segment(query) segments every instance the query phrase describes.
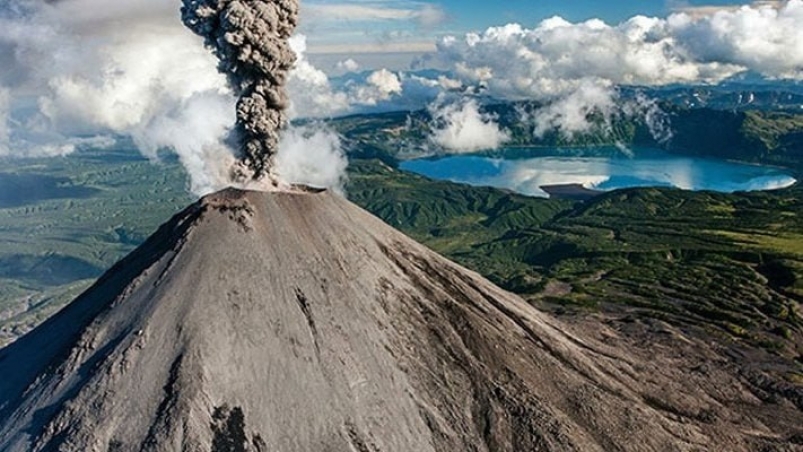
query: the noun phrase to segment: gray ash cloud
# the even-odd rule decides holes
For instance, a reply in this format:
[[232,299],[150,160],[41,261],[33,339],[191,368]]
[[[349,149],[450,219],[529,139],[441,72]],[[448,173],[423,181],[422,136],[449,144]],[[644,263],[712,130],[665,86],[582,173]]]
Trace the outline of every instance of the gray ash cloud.
[[249,1],[233,0],[184,0],[181,10],[183,23],[193,31],[204,38],[207,46],[211,48],[219,59],[219,70],[227,76],[229,83],[239,99],[237,105],[237,121],[231,137],[240,153],[240,159],[244,169],[235,170],[235,177],[242,178],[248,173],[254,180],[269,176],[275,183],[275,176],[272,172],[274,157],[278,151],[279,132],[287,123],[286,109],[288,100],[284,87],[289,71],[295,63],[295,54],[290,47],[288,41],[298,22],[299,3],[295,0],[253,0]]

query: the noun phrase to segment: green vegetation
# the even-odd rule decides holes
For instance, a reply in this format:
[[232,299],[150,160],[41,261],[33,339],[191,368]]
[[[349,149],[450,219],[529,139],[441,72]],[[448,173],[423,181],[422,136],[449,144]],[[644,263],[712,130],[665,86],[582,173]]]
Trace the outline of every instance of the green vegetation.
[[535,269],[525,261],[527,250],[512,248],[486,255],[484,250],[477,252],[483,246],[492,247],[510,233],[538,228],[572,206],[572,201],[536,199],[488,187],[476,187],[432,180],[410,173],[397,170],[378,161],[357,161],[352,163],[352,171],[347,189],[350,199],[381,218],[386,222],[436,250],[476,269],[496,282],[511,287],[510,280],[527,280],[535,276]]
[[134,148],[124,145],[117,149],[100,151],[85,150],[69,157],[4,161],[0,181],[0,327],[0,343],[31,328],[88,287],[103,271],[136,247],[163,222],[193,199],[186,191],[186,178],[176,161],[167,160],[155,165],[142,158]]
[[378,162],[360,162],[348,189],[351,199],[423,243],[543,307],[559,312],[583,310],[621,311],[637,317],[657,318],[685,327],[696,326],[734,340],[742,340],[791,357],[799,356],[803,327],[803,313],[799,304],[803,291],[803,191],[798,188],[774,192],[727,194],[661,189],[634,189],[611,192],[585,203],[529,198],[491,189],[436,182],[396,170]]
[[708,156],[749,162],[784,166],[799,171],[803,168],[803,115],[779,112],[769,112],[751,111],[743,112],[702,109],[686,109],[676,108],[671,112],[672,126],[675,132],[673,138],[666,146],[669,151],[693,155]]
[[[634,189],[611,192],[585,202],[531,198],[496,189],[434,181],[396,169],[397,158],[415,151],[426,143],[426,115],[421,112],[348,117],[334,121],[343,134],[352,159],[348,196],[355,202],[425,244],[542,307],[558,313],[599,312],[635,319],[657,319],[715,334],[723,340],[749,344],[795,359],[803,354],[803,189],[799,187],[773,192],[724,194],[663,189]],[[0,342],[26,331],[78,294],[106,268],[130,251],[171,215],[193,200],[186,192],[186,177],[174,160],[155,165],[141,158],[131,146],[123,145],[114,150],[85,150],[66,158],[5,161],[0,190]],[[707,116],[696,111],[678,109],[672,113],[678,131],[671,151],[713,155],[731,150],[736,159],[779,164],[800,170],[802,117],[779,113],[725,112]],[[643,125],[622,123],[614,126],[618,137],[639,141]],[[698,133],[703,143],[682,147],[683,140]],[[510,121],[511,111],[499,108],[500,121]],[[524,140],[524,125],[517,135]]]
[[[669,119],[673,133],[669,140],[659,142],[651,135],[647,126],[642,120],[619,117],[605,125],[599,118],[590,120],[598,125],[590,131],[570,137],[554,131],[535,138],[532,125],[521,122],[519,111],[531,111],[538,108],[538,104],[526,103],[490,105],[486,109],[497,117],[500,125],[511,134],[507,156],[527,157],[538,155],[540,148],[565,148],[612,147],[621,146],[657,148],[676,154],[719,158],[787,167],[799,172],[803,167],[803,114],[761,111],[726,111],[703,108],[696,109],[669,105],[662,106]],[[377,158],[393,166],[396,160],[431,152],[433,145],[427,141],[427,132],[431,119],[426,111],[395,112],[378,115],[357,115],[333,120],[332,125],[344,135],[351,155],[364,159]]]

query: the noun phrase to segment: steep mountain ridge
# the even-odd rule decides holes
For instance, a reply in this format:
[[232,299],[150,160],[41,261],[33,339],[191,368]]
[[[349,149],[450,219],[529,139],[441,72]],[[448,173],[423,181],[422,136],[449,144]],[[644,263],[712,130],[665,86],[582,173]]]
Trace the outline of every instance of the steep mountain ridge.
[[207,197],[181,212],[64,310],[0,353],[0,451],[94,450],[331,451],[716,450],[800,450],[802,414],[785,401],[765,402],[725,369],[694,370],[707,359],[703,343],[647,352],[609,345],[599,331],[575,331],[480,277],[423,247],[342,198],[329,193],[258,193],[230,189]]

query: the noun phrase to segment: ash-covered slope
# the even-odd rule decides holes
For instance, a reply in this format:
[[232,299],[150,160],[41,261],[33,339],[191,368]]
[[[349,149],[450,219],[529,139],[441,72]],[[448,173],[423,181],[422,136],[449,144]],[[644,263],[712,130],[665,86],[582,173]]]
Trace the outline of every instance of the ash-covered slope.
[[799,424],[799,412],[781,403],[767,415],[764,404],[727,375],[710,369],[704,377],[675,378],[686,365],[656,356],[642,358],[566,331],[561,324],[487,281],[424,248],[342,198],[326,193],[265,193],[228,190],[207,197],[182,212],[72,304],[31,333],[0,352],[0,451],[338,451],[349,452],[594,450],[755,450],[760,447],[794,450],[794,426]]

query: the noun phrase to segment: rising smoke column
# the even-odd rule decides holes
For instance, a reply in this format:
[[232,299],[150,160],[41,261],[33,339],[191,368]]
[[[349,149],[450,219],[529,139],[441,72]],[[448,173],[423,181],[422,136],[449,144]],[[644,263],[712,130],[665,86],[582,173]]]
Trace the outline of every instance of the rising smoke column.
[[275,185],[277,177],[272,172],[273,160],[278,148],[280,130],[287,124],[287,117],[284,110],[289,103],[284,87],[289,71],[295,62],[295,54],[289,46],[288,39],[297,25],[299,5],[297,0],[184,0],[181,10],[183,23],[193,31],[204,38],[207,46],[211,48],[220,60],[219,70],[227,76],[229,83],[239,99],[237,105],[237,121],[232,136],[240,153],[242,168],[234,169],[233,176],[237,179],[243,179],[248,172],[254,180],[267,176]]

